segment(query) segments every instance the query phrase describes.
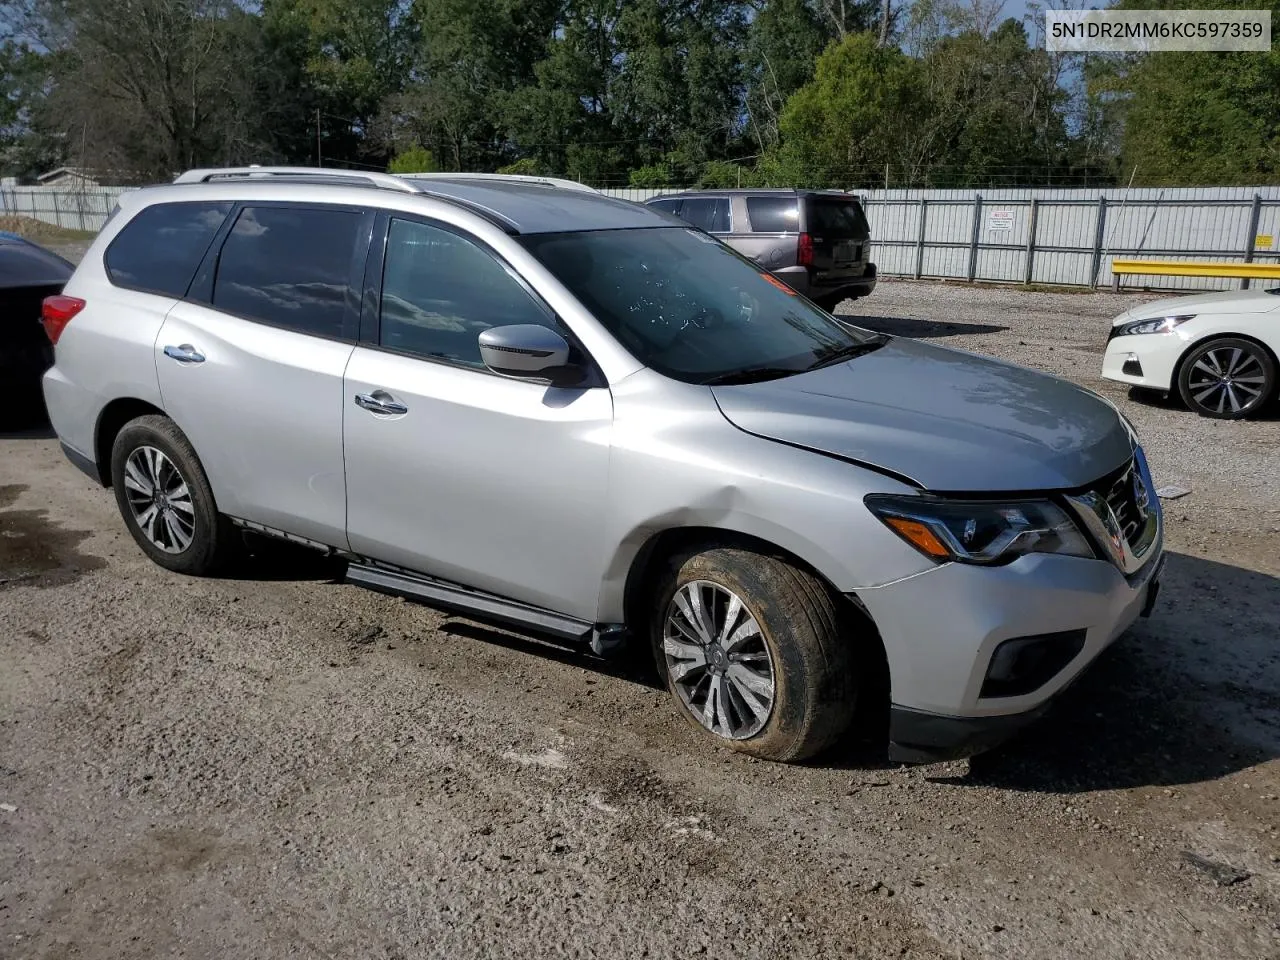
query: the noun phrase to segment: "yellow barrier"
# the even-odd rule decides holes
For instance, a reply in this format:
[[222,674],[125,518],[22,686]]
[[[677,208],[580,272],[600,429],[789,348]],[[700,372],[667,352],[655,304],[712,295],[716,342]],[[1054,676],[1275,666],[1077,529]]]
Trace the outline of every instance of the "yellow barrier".
[[1115,259],[1112,264],[1113,285],[1118,290],[1121,275],[1143,275],[1259,279],[1280,279],[1280,263],[1206,262],[1155,260],[1137,260]]

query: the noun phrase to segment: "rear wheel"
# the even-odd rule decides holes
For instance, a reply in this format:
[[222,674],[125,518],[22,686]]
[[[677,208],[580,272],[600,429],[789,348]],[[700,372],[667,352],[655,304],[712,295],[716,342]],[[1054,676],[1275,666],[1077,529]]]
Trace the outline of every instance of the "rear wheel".
[[674,557],[659,584],[650,636],[659,670],[685,718],[733,749],[766,759],[788,762],[803,760],[831,745],[849,729],[858,695],[851,640],[841,629],[849,626],[837,599],[815,576],[781,559],[733,548],[714,548]]
[[1277,384],[1276,364],[1267,351],[1257,343],[1239,338],[1218,338],[1192,348],[1181,366],[1178,384],[1180,394],[1189,408],[1202,416],[1225,419],[1240,419],[1253,415],[1274,395]]
[[235,550],[238,538],[236,529],[218,511],[205,473],[189,441],[172,421],[160,415],[147,415],[131,421],[122,428],[113,443],[111,463],[112,483],[118,506],[131,535],[146,554],[160,566],[181,573],[205,576],[222,568]]

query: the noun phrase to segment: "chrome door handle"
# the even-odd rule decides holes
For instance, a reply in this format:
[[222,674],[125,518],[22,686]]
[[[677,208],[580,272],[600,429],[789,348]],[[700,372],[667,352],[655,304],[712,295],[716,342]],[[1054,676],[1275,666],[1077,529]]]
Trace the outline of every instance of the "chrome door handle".
[[179,346],[168,345],[164,347],[164,355],[184,364],[195,363],[201,363],[205,361],[206,357],[189,344],[183,344]]
[[408,406],[395,400],[390,394],[381,390],[376,390],[370,394],[355,394],[354,401],[357,405],[376,414],[387,415],[400,415],[408,412]]

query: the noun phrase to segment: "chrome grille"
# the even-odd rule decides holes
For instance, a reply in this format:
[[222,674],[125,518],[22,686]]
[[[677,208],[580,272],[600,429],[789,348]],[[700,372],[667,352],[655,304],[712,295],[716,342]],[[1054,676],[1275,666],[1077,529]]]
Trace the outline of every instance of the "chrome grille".
[[[1110,507],[1127,542],[1132,546],[1137,543],[1139,534],[1145,523],[1147,506],[1144,502],[1140,508],[1138,490],[1143,487],[1131,462],[1108,488],[1098,490]],[[1144,492],[1141,497],[1145,501],[1146,496]]]
[[1139,450],[1134,458],[1081,493],[1067,495],[1066,500],[1097,543],[1125,574],[1135,573],[1154,555],[1153,550],[1160,540],[1162,527],[1159,504],[1151,485],[1143,454]]

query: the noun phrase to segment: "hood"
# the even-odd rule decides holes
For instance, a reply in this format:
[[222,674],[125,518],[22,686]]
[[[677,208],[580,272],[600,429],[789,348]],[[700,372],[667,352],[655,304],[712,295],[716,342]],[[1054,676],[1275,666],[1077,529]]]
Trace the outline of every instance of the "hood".
[[773,381],[711,388],[727,420],[748,433],[867,464],[908,478],[924,488],[941,492],[988,492],[1082,488],[1123,464],[1134,452],[1129,432],[1116,409],[1098,395],[1061,379],[987,358],[908,339],[892,339],[880,349],[832,366]]
[[1113,320],[1113,325],[1140,319],[1203,313],[1223,314],[1260,313],[1280,309],[1280,294],[1270,293],[1265,290],[1251,290],[1213,293],[1189,296],[1173,297],[1147,303],[1130,309]]

